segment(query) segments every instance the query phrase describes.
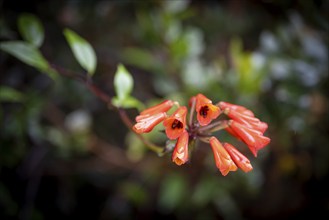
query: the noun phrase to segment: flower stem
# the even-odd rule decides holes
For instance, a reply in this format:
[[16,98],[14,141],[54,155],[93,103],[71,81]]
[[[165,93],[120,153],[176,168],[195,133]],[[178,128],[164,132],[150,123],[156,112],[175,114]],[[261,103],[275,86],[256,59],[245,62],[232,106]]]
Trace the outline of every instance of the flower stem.
[[193,120],[194,114],[196,103],[196,98],[194,97],[192,97],[192,101],[189,117],[189,127],[191,128],[193,124]]
[[[159,146],[155,145],[147,140],[140,134],[138,134],[134,132],[141,141],[151,150],[155,152],[161,157],[164,152],[164,148]],[[132,128],[133,125],[131,121],[127,115],[125,110],[121,108],[118,108],[118,110],[120,117],[126,126],[132,131],[133,131]]]
[[[91,78],[92,77],[88,76],[87,77],[83,75],[66,69],[57,65],[53,64],[51,64],[51,68],[57,72],[57,73],[66,77],[68,77],[81,82],[86,85],[87,88],[97,97],[102,101],[107,104],[108,108],[116,110],[119,114],[121,119],[127,127],[131,130],[133,125],[131,121],[127,115],[125,110],[117,107],[112,104],[112,98],[103,91],[93,83]],[[134,132],[143,143],[151,150],[155,152],[160,156],[162,156],[164,152],[164,148],[159,146],[157,146],[145,139],[141,134],[137,134]]]
[[212,132],[224,129],[228,127],[228,121],[226,120],[221,120],[223,121],[218,121],[204,127],[199,128],[199,132]]

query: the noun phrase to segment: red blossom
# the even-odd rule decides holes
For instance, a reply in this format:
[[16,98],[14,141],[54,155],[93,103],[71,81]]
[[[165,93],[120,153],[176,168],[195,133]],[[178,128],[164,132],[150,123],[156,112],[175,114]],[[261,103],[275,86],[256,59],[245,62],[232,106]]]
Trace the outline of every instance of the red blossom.
[[189,136],[187,131],[184,131],[177,141],[172,155],[172,161],[176,163],[176,164],[180,166],[188,161],[188,142]]
[[162,112],[167,112],[174,104],[175,103],[171,100],[166,100],[161,103],[146,109],[139,114],[142,115],[152,115]]
[[223,111],[227,108],[234,110],[241,113],[245,115],[254,116],[254,113],[250,110],[242,106],[233,104],[226,102],[219,102],[219,104],[218,104],[222,111]]
[[224,176],[225,176],[231,171],[235,171],[237,170],[237,166],[236,165],[232,159],[229,154],[222,145],[217,138],[213,137],[211,137],[209,141],[213,151],[214,157],[216,164],[217,167],[222,174]]
[[226,127],[225,130],[231,134],[233,136],[239,140],[243,141],[237,133],[230,127]]
[[[211,100],[206,97],[202,94],[198,94],[195,96],[191,97],[188,104],[191,109],[191,113],[188,125],[186,124],[187,108],[184,106],[179,107],[173,114],[168,117],[166,112],[170,110],[174,104],[179,104],[170,100],[166,100],[159,104],[144,110],[135,118],[137,123],[133,126],[133,130],[138,134],[150,132],[157,125],[162,121],[165,128],[165,132],[168,138],[172,140],[177,139],[172,155],[172,161],[179,166],[184,164],[188,161],[189,155],[188,146],[189,138],[198,139],[210,143],[213,153],[216,166],[224,177],[231,171],[235,171],[239,168],[246,172],[250,172],[253,168],[248,158],[233,146],[227,143],[222,144],[216,137],[210,135],[212,132],[224,129],[239,140],[245,143],[256,158],[259,150],[263,148],[270,143],[271,139],[263,135],[268,127],[267,123],[261,121],[255,117],[253,112],[242,106],[224,102],[213,105]],[[223,112],[232,120],[218,121],[211,124],[210,123],[219,116]],[[194,118],[194,109],[197,114],[196,121]]]
[[167,117],[166,113],[157,113],[159,114],[151,115],[146,115],[142,117],[139,118],[137,122],[133,127],[133,130],[137,133],[141,134],[142,133],[147,133],[151,131],[155,126],[161,122]]
[[232,145],[228,143],[224,143],[224,147],[229,154],[236,165],[245,172],[248,172],[252,170],[253,168],[249,160],[239,151],[233,146]]
[[174,102],[170,100],[166,100],[159,104],[146,109],[139,114],[135,119],[137,123],[133,126],[133,130],[137,133],[147,133],[151,131],[158,124],[164,120],[167,116],[165,112],[166,112],[173,106]]
[[259,131],[263,133],[267,130],[268,126],[267,123],[261,121],[257,118],[253,116],[248,115],[240,112],[238,110],[230,109],[227,108],[227,110],[225,109],[224,111],[229,117],[235,121],[239,122],[239,123],[251,128]]
[[220,114],[221,113],[220,108],[212,104],[212,101],[201,94],[198,94],[196,97],[196,105],[197,119],[200,125],[203,126],[208,125],[212,120],[217,118]]
[[166,129],[165,130],[166,134],[169,139],[175,139],[179,137],[185,131],[186,123],[187,108],[185,106],[181,106],[183,107],[180,107],[170,116],[168,118],[164,120],[163,125],[164,125]]
[[230,126],[237,137],[238,137],[245,143],[246,143],[249,148],[254,155],[256,158],[257,156],[257,152],[264,147],[270,143],[270,138],[263,136],[263,133],[258,130],[256,130],[241,124],[233,120],[230,121]]

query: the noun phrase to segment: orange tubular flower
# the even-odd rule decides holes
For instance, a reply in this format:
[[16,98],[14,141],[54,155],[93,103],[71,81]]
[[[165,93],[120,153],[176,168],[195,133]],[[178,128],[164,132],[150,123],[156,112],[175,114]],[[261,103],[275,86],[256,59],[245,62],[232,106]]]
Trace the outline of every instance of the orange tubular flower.
[[151,131],[155,126],[161,122],[167,117],[166,113],[162,113],[164,112],[153,115],[150,115],[140,116],[137,121],[137,123],[133,126],[133,130],[137,133],[141,134],[142,133],[147,133]]
[[268,126],[267,123],[260,121],[258,118],[248,115],[245,114],[233,109],[228,109],[228,108],[224,110],[225,114],[226,114],[232,119],[246,126],[259,131],[263,133],[267,130]]
[[178,139],[175,146],[172,156],[172,161],[176,163],[176,164],[180,166],[188,161],[188,142],[189,136],[187,131],[184,131],[183,133]]
[[152,107],[146,109],[139,114],[135,119],[137,123],[133,126],[133,130],[137,133],[146,133],[151,132],[153,128],[167,117],[166,112],[173,106],[174,102],[170,100],[166,100],[161,103]]
[[245,172],[248,172],[252,170],[253,168],[249,160],[240,152],[233,146],[231,144],[225,143],[224,142],[224,147],[229,154],[236,165]]
[[197,119],[200,125],[203,126],[208,125],[212,120],[217,118],[220,114],[221,113],[220,108],[212,104],[212,101],[201,94],[198,94],[196,97],[196,105]]
[[224,176],[225,176],[231,171],[235,171],[237,170],[237,166],[236,165],[232,159],[229,154],[222,145],[217,138],[213,137],[211,137],[209,141],[213,151],[216,164],[217,167],[222,174]]
[[219,106],[223,112],[226,108],[232,109],[245,115],[254,116],[253,112],[246,108],[242,106],[233,104],[226,102],[219,102]]
[[164,125],[166,129],[165,130],[166,134],[169,139],[175,139],[181,136],[184,131],[185,131],[186,123],[187,108],[184,106],[180,107],[171,115],[171,116],[164,120],[163,125]]
[[236,135],[245,143],[246,143],[249,148],[256,158],[257,156],[257,152],[268,144],[270,143],[270,138],[263,136],[263,133],[258,130],[256,130],[241,124],[235,121],[231,120],[230,122],[230,126]]
[[174,104],[175,103],[171,100],[166,100],[161,103],[152,107],[146,109],[139,114],[142,115],[152,115],[162,112],[167,112]]

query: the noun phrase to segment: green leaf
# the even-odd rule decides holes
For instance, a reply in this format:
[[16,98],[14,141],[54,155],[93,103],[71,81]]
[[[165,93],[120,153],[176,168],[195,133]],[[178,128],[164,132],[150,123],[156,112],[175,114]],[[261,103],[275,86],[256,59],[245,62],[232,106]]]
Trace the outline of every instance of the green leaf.
[[24,63],[28,65],[32,66],[36,68],[40,71],[46,73],[51,79],[56,80],[58,76],[56,71],[51,68],[50,67],[47,60],[45,59],[37,47],[34,46],[34,45],[27,42],[19,41],[6,41],[8,42],[4,42],[0,43],[0,49],[6,52],[15,57]]
[[123,99],[118,99],[118,97],[114,97],[112,100],[113,105],[118,106],[116,107],[129,108],[137,108],[141,112],[144,106],[140,101],[133,97],[130,96]]
[[49,68],[49,65],[45,58],[42,55],[38,49],[33,45],[26,42],[20,41],[7,41],[9,42],[4,42],[0,43],[0,49],[10,54],[25,63],[41,70],[45,70]]
[[127,99],[127,97],[129,97],[131,92],[133,88],[133,79],[129,72],[126,69],[122,64],[119,64],[117,68],[117,70],[114,77],[114,85],[115,91],[117,95],[119,101],[121,101]]
[[136,108],[141,111],[144,107],[143,103],[142,103],[138,100],[130,95],[132,91],[133,87],[133,79],[131,75],[127,70],[122,64],[118,64],[117,70],[114,77],[114,86],[116,94],[116,95],[112,100],[112,104],[118,107],[125,108]]
[[97,60],[95,52],[91,45],[88,42],[73,31],[69,29],[64,29],[64,34],[71,48],[76,59],[79,63],[88,73],[91,77],[94,73],[96,68],[96,64]]
[[24,100],[25,97],[24,96],[22,93],[10,87],[5,86],[1,86],[0,89],[0,101],[16,102],[20,102]]
[[36,16],[32,14],[24,13],[18,19],[18,28],[23,38],[23,39],[37,47],[39,47],[42,45],[44,38],[44,30],[41,22]]

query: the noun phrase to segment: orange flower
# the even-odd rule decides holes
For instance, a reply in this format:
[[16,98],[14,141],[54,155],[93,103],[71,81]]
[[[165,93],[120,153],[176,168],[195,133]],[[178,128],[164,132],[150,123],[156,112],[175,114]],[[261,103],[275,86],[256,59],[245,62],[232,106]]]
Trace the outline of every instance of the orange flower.
[[197,119],[201,126],[203,126],[208,125],[211,121],[219,116],[221,112],[219,107],[216,106],[212,104],[212,101],[201,94],[198,94],[196,97],[196,105]]
[[232,119],[246,126],[259,131],[263,133],[267,130],[268,126],[267,123],[261,121],[257,118],[253,116],[251,116],[247,114],[242,113],[237,110],[227,108],[227,109],[224,110],[225,114],[226,114]]
[[237,170],[237,166],[236,165],[232,159],[229,154],[222,145],[217,138],[213,137],[211,137],[209,141],[212,148],[214,154],[214,158],[216,163],[217,168],[219,169],[223,176],[225,176],[231,171],[235,171]]
[[224,142],[224,147],[229,154],[236,165],[245,172],[248,172],[252,170],[253,168],[249,160],[240,152],[233,146],[231,144],[225,143]]
[[145,115],[139,116],[138,120],[137,118],[137,123],[133,126],[133,130],[137,133],[147,133],[151,131],[152,131],[153,128],[167,117],[166,113],[161,112],[153,115]]
[[185,130],[186,124],[186,120],[187,108],[184,106],[180,107],[171,115],[171,116],[164,120],[163,125],[164,125],[166,129],[165,130],[166,134],[169,139],[175,139],[182,135],[182,134]]
[[162,112],[167,112],[174,104],[175,103],[171,100],[166,100],[161,103],[152,107],[146,109],[139,114],[142,115],[152,115]]
[[146,133],[151,132],[153,128],[167,117],[166,112],[173,106],[174,102],[170,100],[166,100],[159,104],[146,109],[139,114],[135,119],[137,123],[133,126],[133,130],[137,133]]
[[249,148],[256,158],[257,156],[257,152],[268,144],[270,143],[270,138],[263,136],[263,134],[261,131],[250,128],[235,121],[231,120],[229,124],[235,134],[245,143],[246,143]]
[[233,104],[226,102],[219,102],[219,106],[223,112],[226,108],[232,109],[245,115],[254,116],[253,112],[246,108],[242,106]]
[[230,127],[226,127],[225,130],[233,136],[237,138],[239,140],[243,141],[235,131]]
[[183,133],[178,139],[176,143],[175,148],[172,155],[172,161],[176,163],[176,164],[180,166],[188,161],[188,142],[189,136],[187,131],[184,131]]

